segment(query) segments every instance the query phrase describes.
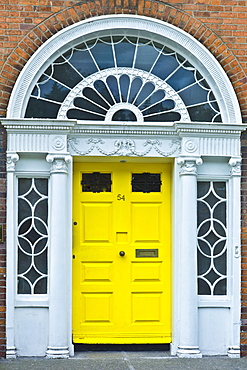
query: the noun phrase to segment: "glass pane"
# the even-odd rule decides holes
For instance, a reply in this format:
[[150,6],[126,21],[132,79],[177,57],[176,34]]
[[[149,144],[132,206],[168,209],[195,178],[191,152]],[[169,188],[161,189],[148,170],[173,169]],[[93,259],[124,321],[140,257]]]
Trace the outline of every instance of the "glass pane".
[[38,280],[36,284],[35,285],[34,290],[34,294],[46,294],[47,290],[47,278],[43,278],[39,280]]
[[[110,106],[108,102],[105,101],[102,97],[102,91],[100,96],[97,91],[96,91],[91,88],[84,88],[83,91],[83,95],[90,100],[103,107],[107,109],[109,109]],[[104,86],[105,88],[105,85]],[[104,95],[103,96],[104,98]]]
[[18,184],[18,195],[20,196],[26,193],[27,193],[30,188],[32,181],[32,179],[28,178],[19,179]]
[[23,278],[19,277],[18,278],[18,289],[17,287],[18,294],[31,294],[31,287],[27,280]]
[[40,99],[30,97],[25,115],[26,118],[55,118],[57,117],[60,106],[60,104],[45,101]]
[[111,45],[103,44],[105,43],[98,42],[91,50],[93,56],[99,68],[100,69],[113,68],[114,66],[114,60],[113,56],[112,49]]
[[35,186],[38,192],[39,192],[43,195],[47,196],[48,194],[48,183],[47,179],[43,179],[39,178],[41,179],[36,179],[34,180],[35,184]]
[[144,173],[133,173],[132,176],[132,192],[141,192],[145,193],[154,192],[160,192],[161,190],[161,185],[160,174]]
[[137,121],[137,118],[133,112],[127,109],[121,109],[115,113],[112,118],[112,121]]
[[227,293],[227,283],[226,278],[225,278],[221,280],[215,285],[214,294],[217,295],[226,295]]
[[81,98],[77,98],[74,100],[74,104],[76,108],[77,107],[85,111],[87,111],[100,114],[101,115],[105,115],[106,111],[101,108],[96,104],[93,103],[86,99]]
[[60,81],[61,82],[65,85],[71,88],[73,88],[75,85],[81,81],[81,77],[79,73],[74,69],[61,57],[54,62],[53,71],[52,77],[56,80]]
[[81,110],[75,109],[69,109],[67,113],[67,117],[70,119],[88,120],[96,120],[103,121],[104,119],[104,118],[101,114],[97,114]]
[[96,193],[103,192],[111,192],[111,185],[112,183],[111,178],[111,174],[109,173],[103,173],[96,172],[92,173],[86,173],[82,174],[82,183],[81,181],[82,187],[82,191],[85,192],[92,192]]
[[145,41],[145,45],[143,45],[139,44],[138,46],[136,58],[135,67],[136,68],[141,70],[150,71],[152,68],[156,59],[157,59],[158,55],[159,54],[157,50],[153,48],[152,43],[151,45],[147,45],[148,40],[143,40]]
[[208,284],[205,280],[201,279],[198,279],[198,294],[201,295],[210,295],[211,293],[211,292],[210,288]]
[[129,67],[129,68],[133,66],[134,55],[136,47],[137,46],[130,43],[126,40],[123,40],[123,41],[114,45],[117,63],[117,66],[120,67]]
[[[71,57],[70,56],[69,61],[78,72],[84,77],[86,77],[94,73],[98,70],[91,56],[88,51],[84,51],[74,50]],[[71,51],[66,54],[66,55],[71,54]]]

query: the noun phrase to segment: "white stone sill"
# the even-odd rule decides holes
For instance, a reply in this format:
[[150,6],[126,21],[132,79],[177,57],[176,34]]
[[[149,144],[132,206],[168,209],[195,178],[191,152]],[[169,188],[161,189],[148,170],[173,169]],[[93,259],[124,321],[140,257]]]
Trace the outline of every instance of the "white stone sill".
[[227,296],[221,297],[223,296],[213,296],[215,297],[209,296],[203,296],[198,297],[198,306],[199,308],[208,307],[213,307],[218,308],[223,307],[230,308],[232,305],[232,301],[231,297]]
[[15,300],[15,307],[49,307],[49,299],[47,295],[34,296],[28,295],[30,296],[24,295],[19,295]]

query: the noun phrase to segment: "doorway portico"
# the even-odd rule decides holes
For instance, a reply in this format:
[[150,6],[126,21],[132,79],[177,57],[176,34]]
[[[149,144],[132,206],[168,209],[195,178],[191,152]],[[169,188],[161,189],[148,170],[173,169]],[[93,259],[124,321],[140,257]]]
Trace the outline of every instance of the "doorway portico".
[[[32,57],[20,76],[12,95],[7,119],[2,120],[8,134],[7,170],[8,174],[8,227],[7,323],[8,357],[41,355],[53,358],[73,356],[72,329],[72,258],[73,232],[72,227],[73,163],[92,163],[115,164],[123,161],[134,164],[169,164],[171,168],[171,288],[171,353],[183,357],[200,357],[204,354],[218,354],[239,355],[240,257],[240,136],[245,127],[241,123],[239,108],[230,83],[219,65],[205,48],[190,36],[170,25],[143,17],[121,16],[96,17],[94,22],[85,21],[62,31],[48,41]],[[150,70],[145,70],[141,56],[146,47],[150,52]],[[59,73],[62,64],[74,79],[74,86],[70,85],[71,78],[63,80]],[[178,71],[185,73],[184,86],[179,85],[173,78]],[[123,67],[119,56],[124,50],[131,54]],[[81,67],[77,64],[82,54],[88,62]],[[90,61],[101,67],[95,72]],[[161,75],[169,66],[170,70],[167,76]],[[101,60],[102,52],[109,57]],[[84,77],[83,68],[89,68]],[[196,87],[192,94],[187,90]],[[121,29],[126,29],[125,33],[120,35]],[[199,101],[194,100],[198,93]]]

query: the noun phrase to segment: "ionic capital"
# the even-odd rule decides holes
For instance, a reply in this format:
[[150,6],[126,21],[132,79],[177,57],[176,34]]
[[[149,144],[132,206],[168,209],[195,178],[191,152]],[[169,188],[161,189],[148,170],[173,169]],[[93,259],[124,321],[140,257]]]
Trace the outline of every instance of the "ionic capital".
[[240,178],[241,174],[241,157],[231,157],[229,161],[230,162],[228,162],[231,167],[231,176],[239,176]]
[[72,159],[70,155],[54,155],[48,154],[46,158],[47,162],[50,163],[51,163],[51,167],[50,172],[51,174],[56,173],[62,173],[67,174],[68,172],[68,164],[72,162]]
[[8,173],[9,172],[15,172],[15,167],[16,163],[19,159],[19,155],[16,153],[7,153],[6,168]]
[[180,166],[180,170],[179,174],[182,176],[183,175],[197,175],[197,166],[201,165],[203,162],[201,158],[199,157],[179,157],[177,160],[177,162]]

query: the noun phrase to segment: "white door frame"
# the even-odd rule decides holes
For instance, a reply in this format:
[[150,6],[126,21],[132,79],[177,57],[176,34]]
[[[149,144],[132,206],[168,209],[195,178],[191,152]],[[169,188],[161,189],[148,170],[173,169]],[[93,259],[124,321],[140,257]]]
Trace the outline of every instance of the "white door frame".
[[[29,332],[29,339],[23,342],[18,332],[18,327],[26,323],[30,313],[35,311],[39,316],[43,334],[43,343],[47,343],[46,354],[50,357],[66,357],[73,354],[73,346],[71,342],[71,259],[72,231],[66,225],[71,225],[72,171],[72,157],[98,156],[108,160],[115,160],[119,156],[157,160],[174,159],[173,192],[173,264],[173,332],[172,353],[184,357],[201,357],[198,333],[198,307],[213,307],[218,305],[229,307],[231,313],[230,326],[229,353],[234,356],[239,354],[239,326],[240,290],[239,285],[240,275],[239,258],[232,259],[231,270],[233,278],[230,293],[227,302],[199,301],[196,292],[196,210],[196,184],[197,176],[213,179],[219,179],[216,159],[221,159],[224,166],[223,177],[229,181],[229,204],[235,224],[231,229],[229,249],[231,257],[235,247],[240,245],[239,227],[240,223],[240,134],[246,128],[242,124],[240,111],[235,92],[226,74],[218,62],[204,46],[190,35],[170,24],[143,16],[125,15],[109,15],[97,17],[79,22],[62,30],[45,42],[33,55],[20,73],[10,98],[6,119],[1,120],[8,133],[7,168],[7,332],[7,358],[26,354],[30,355],[45,354],[44,350],[36,342],[35,350],[33,333]],[[56,119],[24,119],[25,111],[29,97],[37,80],[52,61],[65,50],[79,42],[84,35],[93,35],[99,32],[115,29],[130,29],[147,34],[151,32],[159,40],[166,40],[166,44],[176,51],[189,56],[189,60],[207,77],[220,108],[223,123],[167,123],[151,124],[141,123],[85,122]],[[51,236],[50,240],[49,291],[45,297],[19,297],[16,293],[16,231],[12,226],[12,220],[16,220],[17,204],[17,178],[24,176],[45,176],[50,179],[50,218]],[[55,207],[59,207],[60,218],[56,216]],[[187,217],[188,207],[191,207],[191,218]],[[63,281],[65,289],[60,290],[60,281]],[[187,325],[188,317],[196,317]],[[200,174],[200,168],[206,168],[205,173]],[[211,166],[203,164],[211,159]],[[59,200],[62,196],[64,200],[63,205]],[[59,249],[65,252],[58,255]]]
[[[173,283],[173,330],[172,353],[182,357],[201,357],[198,334],[198,301],[196,283],[197,278],[196,263],[196,185],[198,168],[206,158],[221,157],[226,163],[223,168],[227,168],[225,178],[229,179],[231,199],[228,200],[233,214],[234,226],[230,235],[229,249],[233,249],[239,242],[240,234],[236,231],[240,222],[239,212],[240,170],[240,135],[244,125],[222,124],[204,124],[180,123],[162,127],[145,125],[140,136],[140,126],[126,124],[108,124],[107,129],[100,123],[81,123],[74,121],[53,121],[25,119],[4,119],[3,123],[8,133],[8,195],[7,199],[8,219],[16,217],[16,183],[18,176],[25,174],[34,176],[45,170],[38,165],[35,173],[28,166],[27,153],[43,157],[39,161],[46,164],[46,172],[50,180],[50,237],[49,294],[45,297],[35,296],[17,296],[16,291],[16,253],[15,249],[16,231],[9,223],[7,230],[8,267],[7,276],[7,305],[8,309],[7,322],[8,358],[23,354],[16,347],[16,326],[21,317],[15,311],[22,306],[33,308],[47,305],[49,313],[47,332],[48,342],[46,356],[54,358],[63,358],[73,354],[73,346],[71,342],[71,254],[72,247],[71,226],[72,172],[72,157],[89,159],[94,155],[100,159],[115,160],[120,156],[125,156],[127,160],[139,157],[152,161],[174,159],[173,192]],[[232,317],[230,326],[234,328],[239,320],[239,290],[232,289],[226,304],[230,307]],[[239,350],[239,329],[232,329],[231,338],[229,342],[230,354],[237,355]],[[240,277],[239,259],[235,258],[232,284],[236,287]],[[218,170],[210,178],[219,179]],[[188,326],[188,317],[193,318]],[[65,288],[61,290],[61,282]]]

